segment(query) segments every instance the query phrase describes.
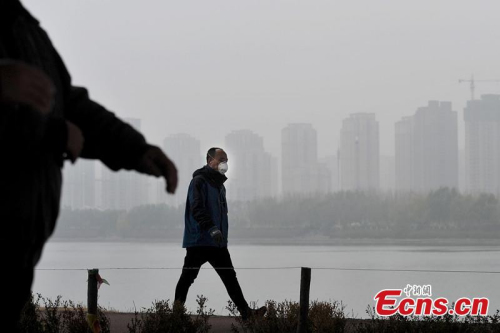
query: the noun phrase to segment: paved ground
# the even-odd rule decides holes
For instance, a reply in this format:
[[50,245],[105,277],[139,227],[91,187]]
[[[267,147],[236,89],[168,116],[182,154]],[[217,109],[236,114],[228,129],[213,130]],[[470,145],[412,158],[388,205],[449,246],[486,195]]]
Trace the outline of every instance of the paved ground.
[[[110,321],[111,329],[111,333],[128,333],[127,324],[131,322],[131,320],[135,315],[132,313],[124,313],[108,312],[107,315]],[[210,323],[212,326],[211,332],[218,333],[225,333],[230,332],[232,323],[236,323],[234,319],[230,317],[224,316],[211,316],[210,319]]]

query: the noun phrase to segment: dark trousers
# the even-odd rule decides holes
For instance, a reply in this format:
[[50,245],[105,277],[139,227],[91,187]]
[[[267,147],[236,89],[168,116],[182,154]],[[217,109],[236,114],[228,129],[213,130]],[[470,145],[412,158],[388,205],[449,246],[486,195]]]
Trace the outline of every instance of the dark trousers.
[[249,307],[244,297],[235,272],[228,249],[227,248],[207,247],[191,247],[186,249],[186,255],[182,272],[175,291],[175,300],[184,303],[186,300],[189,288],[196,278],[202,265],[207,262],[212,265],[222,280],[231,299],[235,304],[241,313],[246,312]]

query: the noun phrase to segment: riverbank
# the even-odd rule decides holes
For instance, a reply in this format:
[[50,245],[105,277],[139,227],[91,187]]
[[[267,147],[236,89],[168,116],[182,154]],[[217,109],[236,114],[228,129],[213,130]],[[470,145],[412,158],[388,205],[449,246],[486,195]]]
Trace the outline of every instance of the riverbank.
[[[418,239],[406,238],[335,238],[317,237],[295,238],[235,238],[231,237],[229,245],[245,245],[308,246],[500,246],[500,239],[468,238],[424,238]],[[151,239],[139,238],[72,238],[52,237],[50,242],[93,242],[97,243],[102,242],[131,243],[179,243],[180,247],[182,243],[182,238],[172,238],[170,237],[162,239],[154,238]]]

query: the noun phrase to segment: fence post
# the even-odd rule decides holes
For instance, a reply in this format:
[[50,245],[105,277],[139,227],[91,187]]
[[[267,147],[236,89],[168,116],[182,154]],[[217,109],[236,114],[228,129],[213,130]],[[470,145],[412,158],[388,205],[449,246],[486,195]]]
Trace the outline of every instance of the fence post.
[[96,325],[98,325],[97,316],[97,311],[98,289],[98,285],[97,278],[99,271],[98,269],[92,269],[88,271],[88,279],[87,302],[87,320],[89,325],[95,333],[96,329]]
[[300,295],[300,302],[299,319],[297,331],[298,333],[302,333],[307,332],[308,326],[308,321],[309,299],[310,290],[311,272],[311,268],[306,267],[302,267],[301,270]]

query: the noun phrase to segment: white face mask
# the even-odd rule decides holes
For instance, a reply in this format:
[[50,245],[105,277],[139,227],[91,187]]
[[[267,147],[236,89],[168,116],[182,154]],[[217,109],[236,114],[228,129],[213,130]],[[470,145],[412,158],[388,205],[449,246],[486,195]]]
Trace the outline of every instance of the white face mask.
[[222,163],[219,163],[218,168],[219,174],[220,172],[223,176],[228,170],[228,166],[227,162],[221,162]]
[[[228,170],[228,166],[227,162],[220,162],[218,166],[218,170],[223,176]],[[215,158],[213,156],[209,155],[207,156],[209,156],[215,160]]]

